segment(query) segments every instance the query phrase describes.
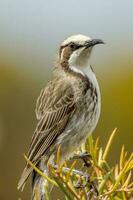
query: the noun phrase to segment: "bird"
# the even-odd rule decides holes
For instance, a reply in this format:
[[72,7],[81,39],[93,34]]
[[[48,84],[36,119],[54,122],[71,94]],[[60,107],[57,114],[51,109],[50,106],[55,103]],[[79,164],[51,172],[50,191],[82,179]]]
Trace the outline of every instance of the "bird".
[[[33,135],[31,141],[27,155],[27,158],[44,173],[48,174],[48,164],[53,163],[56,156],[56,153],[59,146],[61,150],[60,163],[62,163],[70,158],[75,150],[79,148],[86,140],[89,134],[93,132],[99,119],[101,107],[101,98],[99,86],[96,76],[90,63],[90,58],[93,47],[99,44],[104,44],[103,40],[99,39],[91,39],[93,38],[80,34],[70,36],[62,42],[59,48],[58,56],[53,71],[53,78],[48,83],[44,89],[42,89],[37,101],[35,110],[37,121],[37,125]],[[38,188],[39,195],[38,199],[41,200],[45,192],[44,189],[45,180],[38,174],[33,169],[27,162],[18,184],[18,189],[23,189],[24,186],[30,174],[32,174],[32,200],[35,200],[35,189]]]

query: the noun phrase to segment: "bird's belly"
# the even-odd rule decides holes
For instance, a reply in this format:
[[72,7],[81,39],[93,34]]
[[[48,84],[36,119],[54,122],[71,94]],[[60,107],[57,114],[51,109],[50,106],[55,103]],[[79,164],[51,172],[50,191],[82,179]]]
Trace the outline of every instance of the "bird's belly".
[[96,101],[95,103],[93,98],[93,100],[88,102],[88,98],[86,97],[85,96],[84,101],[80,102],[80,104],[77,110],[70,121],[69,122],[66,128],[63,133],[60,136],[58,139],[58,144],[60,144],[62,149],[63,156],[63,160],[66,159],[68,159],[73,153],[76,149],[80,147],[82,143],[84,143],[88,135],[93,131],[96,126],[99,117],[100,111],[100,102]]

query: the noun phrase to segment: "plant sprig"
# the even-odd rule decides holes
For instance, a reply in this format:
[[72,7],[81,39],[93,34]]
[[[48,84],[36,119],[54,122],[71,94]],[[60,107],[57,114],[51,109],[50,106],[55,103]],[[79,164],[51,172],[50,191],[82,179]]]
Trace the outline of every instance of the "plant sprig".
[[[110,166],[106,158],[110,156],[110,148],[112,147],[112,143],[116,132],[116,128],[114,130],[109,138],[107,143],[105,149],[99,145],[99,138],[94,141],[92,135],[88,138],[86,142],[81,149],[90,155],[93,158],[88,157],[90,163],[90,167],[89,165],[82,167],[82,170],[75,170],[77,161],[74,161],[71,165],[65,162],[65,167],[62,165],[60,165],[60,155],[61,149],[59,146],[57,153],[56,168],[50,164],[49,169],[49,176],[47,176],[38,169],[34,164],[30,162],[26,156],[25,157],[26,161],[32,166],[37,173],[41,176],[48,181],[48,183],[53,185],[57,187],[61,190],[64,195],[64,199],[69,200],[111,200],[130,200],[133,196],[132,170],[133,168],[133,154],[128,156],[124,146],[122,146],[120,157],[118,163],[114,166]],[[82,164],[85,164],[82,158]],[[47,200],[48,200],[48,196],[51,196],[47,194]],[[36,194],[37,198],[39,196]]]

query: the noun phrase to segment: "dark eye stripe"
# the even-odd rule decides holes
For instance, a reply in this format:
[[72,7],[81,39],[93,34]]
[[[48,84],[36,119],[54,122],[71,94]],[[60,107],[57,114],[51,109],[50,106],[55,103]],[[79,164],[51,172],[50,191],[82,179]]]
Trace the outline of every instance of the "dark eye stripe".
[[68,45],[63,45],[65,46],[61,46],[59,52],[60,57],[61,56],[62,50]]
[[70,47],[75,50],[83,46],[81,45],[76,44],[72,42],[69,44]]
[[60,47],[60,56],[62,51],[65,47],[70,46],[70,47],[73,51],[78,49],[83,46],[81,45],[76,44],[72,42],[71,43],[64,45]]

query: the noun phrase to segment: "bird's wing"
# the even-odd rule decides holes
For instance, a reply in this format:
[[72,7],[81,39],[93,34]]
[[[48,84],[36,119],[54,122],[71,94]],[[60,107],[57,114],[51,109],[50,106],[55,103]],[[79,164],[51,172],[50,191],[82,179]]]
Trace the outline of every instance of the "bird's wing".
[[[58,136],[58,135],[62,133],[66,126],[68,121],[72,115],[76,108],[75,103],[73,90],[71,86],[72,85],[67,83],[67,84],[60,82],[60,80],[56,80],[56,81],[50,82],[47,87],[43,90],[42,90],[40,95],[37,101],[36,109],[36,113],[38,121],[37,127],[33,135],[32,139],[28,153],[28,157],[30,161],[36,164],[38,163],[41,157],[51,145],[55,140]],[[27,164],[26,168],[25,168],[17,188],[20,188],[25,182],[32,170],[30,166]],[[55,83],[56,82],[56,86]]]
[[[60,80],[51,82],[48,85],[41,93],[37,101],[36,108],[36,114],[39,121],[38,122],[36,130],[32,138],[32,141],[29,149],[28,156],[31,161],[37,157],[37,154],[40,158],[41,153],[44,153],[44,150],[48,148],[52,141],[52,137],[53,139],[62,132],[66,125],[67,121],[74,111],[75,109],[75,104],[73,90],[70,84],[61,84]],[[40,152],[40,148],[43,144],[42,152]],[[38,143],[41,142],[41,144]],[[36,150],[38,149],[39,151]],[[55,84],[56,81],[56,85]]]

